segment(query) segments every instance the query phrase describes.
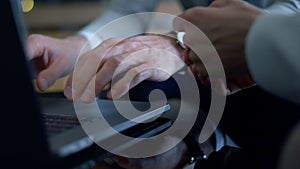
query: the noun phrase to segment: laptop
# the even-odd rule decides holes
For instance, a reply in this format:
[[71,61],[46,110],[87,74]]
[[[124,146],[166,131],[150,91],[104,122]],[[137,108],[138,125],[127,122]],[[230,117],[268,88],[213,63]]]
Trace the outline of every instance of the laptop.
[[[89,167],[92,161],[96,159],[100,160],[112,155],[100,147],[86,133],[82,128],[85,124],[98,123],[104,120],[98,117],[88,116],[89,110],[85,110],[87,115],[82,122],[75,115],[74,105],[63,97],[39,95],[35,90],[32,83],[32,75],[29,64],[24,51],[26,31],[26,27],[23,21],[20,0],[5,0],[0,2],[1,10],[1,37],[2,43],[1,47],[2,57],[0,69],[2,77],[1,84],[1,106],[2,110],[1,115],[1,151],[2,155],[0,168],[72,168]],[[99,107],[103,116],[116,131],[130,136],[139,137],[150,137],[163,131],[171,125],[171,121],[166,118],[160,117],[155,120],[148,123],[138,123],[130,121],[119,114],[115,106],[114,102],[109,100],[97,99],[95,102]],[[104,140],[113,137],[104,127],[96,130],[98,141]],[[170,110],[170,105],[166,104],[145,113],[148,114],[154,114],[158,111],[166,112]],[[145,102],[130,102],[136,108],[147,110],[149,103]],[[125,149],[137,143],[116,145],[116,149]],[[145,121],[150,117],[143,115],[135,117],[140,120]],[[119,100],[119,104],[128,104],[128,101]]]

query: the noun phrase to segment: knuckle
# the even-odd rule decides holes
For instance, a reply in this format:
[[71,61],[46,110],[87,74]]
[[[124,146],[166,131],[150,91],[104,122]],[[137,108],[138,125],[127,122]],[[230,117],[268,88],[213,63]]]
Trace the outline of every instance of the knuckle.
[[42,39],[43,36],[41,35],[36,34],[33,34],[29,35],[27,39],[28,43],[35,45],[35,44],[39,44],[39,40]]
[[131,72],[132,76],[139,76],[139,75],[141,71],[139,68],[135,68],[131,69]]
[[186,20],[189,21],[193,21],[195,18],[196,15],[198,19],[202,14],[202,8],[200,7],[192,7],[194,8],[187,9],[184,13],[183,15]]

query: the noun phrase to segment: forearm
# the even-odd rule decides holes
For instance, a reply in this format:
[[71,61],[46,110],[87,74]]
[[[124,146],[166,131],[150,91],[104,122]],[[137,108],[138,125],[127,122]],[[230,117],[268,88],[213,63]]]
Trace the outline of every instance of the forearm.
[[300,14],[292,16],[272,15],[264,15],[258,18],[253,25],[248,34],[246,45],[246,53],[249,69],[255,81],[262,87],[274,94],[293,101],[300,103],[300,56],[299,58],[300,50],[299,46],[300,32]]

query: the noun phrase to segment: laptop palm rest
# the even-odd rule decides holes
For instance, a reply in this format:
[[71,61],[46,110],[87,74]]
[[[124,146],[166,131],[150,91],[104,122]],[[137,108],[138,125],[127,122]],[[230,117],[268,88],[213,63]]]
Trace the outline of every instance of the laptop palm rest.
[[[76,127],[61,133],[49,137],[50,148],[55,152],[57,156],[62,157],[66,157],[71,154],[76,153],[89,147],[94,144],[93,140],[89,137],[81,126],[76,126]],[[127,135],[137,135],[135,131],[128,130],[138,123],[129,120],[122,116],[118,111],[115,106],[114,102],[110,100],[104,100],[98,99],[97,103],[102,114],[104,119],[97,116],[92,115],[88,112],[86,113],[86,117],[82,117],[82,113],[80,116],[82,126],[83,125],[91,125],[91,123],[95,123],[99,124],[104,122],[104,120],[112,126],[117,132],[130,131]],[[74,105],[73,103],[64,98],[50,97],[41,97],[40,100],[42,107],[43,113],[48,114],[58,114],[76,116]],[[99,129],[99,128],[94,132],[98,132],[97,136],[99,135],[101,139],[105,140],[104,139],[112,136],[110,133],[110,129],[103,128]],[[130,102],[137,110],[147,110],[150,106],[148,102]],[[161,119],[159,124],[154,124],[163,126],[159,129],[163,130],[171,125],[170,121],[165,119]],[[170,108],[169,104],[160,108],[167,112]],[[119,104],[128,104],[128,101],[118,101]],[[144,135],[141,132],[140,135]]]

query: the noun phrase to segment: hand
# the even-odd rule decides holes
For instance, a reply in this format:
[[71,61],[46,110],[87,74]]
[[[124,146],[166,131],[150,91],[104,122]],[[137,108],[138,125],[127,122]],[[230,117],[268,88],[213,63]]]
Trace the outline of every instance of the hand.
[[63,39],[59,39],[37,34],[31,34],[27,39],[27,43],[28,59],[33,61],[36,70],[37,76],[36,78],[37,82],[37,87],[42,91],[43,91],[50,87],[57,79],[67,75],[72,71],[77,58],[81,50],[86,42],[85,38],[80,36],[74,36]]
[[[80,98],[85,102],[89,102],[93,101],[96,95],[101,92],[106,85],[112,81],[112,87],[107,96],[109,99],[118,98],[122,96],[139,83],[144,80],[161,81],[167,80],[170,76],[179,70],[184,67],[184,62],[178,57],[181,53],[183,49],[178,46],[173,38],[161,35],[147,35],[145,36],[138,36],[126,39],[112,38],[105,41],[93,50],[86,53],[85,55],[81,56],[75,68],[72,76],[68,79],[65,90],[65,95],[71,100],[76,100]],[[118,80],[111,81],[116,78]]]
[[[258,16],[264,12],[260,9],[252,6],[245,2],[237,0],[215,0],[208,8],[200,7],[191,8],[178,17],[180,17],[192,23],[205,33],[219,54],[221,60],[226,74],[227,80],[230,80],[231,84],[227,84],[228,87],[232,86],[246,87],[254,85],[248,70],[244,52],[246,35],[249,29],[256,18]],[[203,39],[197,39],[193,38],[195,34],[183,24],[181,19],[177,18],[174,21],[175,30],[187,32],[184,38],[184,42],[196,47],[200,51],[204,51],[200,54],[206,55],[205,50],[205,46],[210,44],[198,45],[203,43]],[[206,70],[198,56],[193,52],[191,51],[188,58],[185,58],[186,62],[191,62],[190,66],[193,72],[197,74],[202,79],[207,79],[207,74]],[[227,93],[226,82],[221,82],[216,79],[211,80],[221,84],[220,89],[224,91],[221,93]],[[204,57],[205,63],[214,68],[214,59]],[[234,82],[239,82],[237,86]],[[246,86],[240,86],[241,84]],[[248,82],[242,80],[244,79]]]

